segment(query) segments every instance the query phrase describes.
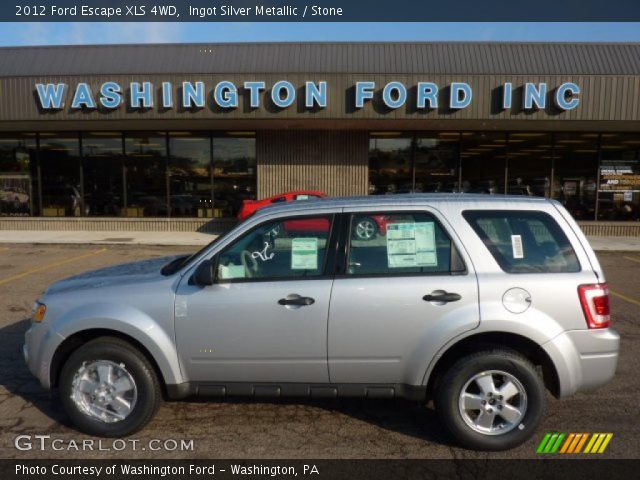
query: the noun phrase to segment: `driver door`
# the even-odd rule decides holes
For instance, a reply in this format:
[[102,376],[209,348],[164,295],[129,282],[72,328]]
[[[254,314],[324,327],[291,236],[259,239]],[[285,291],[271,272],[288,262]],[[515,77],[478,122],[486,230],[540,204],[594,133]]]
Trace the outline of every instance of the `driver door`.
[[206,287],[196,286],[186,275],[177,289],[175,328],[181,364],[190,381],[215,382],[325,383],[329,381],[327,357],[327,326],[330,294],[332,285],[330,249],[334,219],[333,214],[289,217],[264,222],[240,237],[216,255],[216,284]]

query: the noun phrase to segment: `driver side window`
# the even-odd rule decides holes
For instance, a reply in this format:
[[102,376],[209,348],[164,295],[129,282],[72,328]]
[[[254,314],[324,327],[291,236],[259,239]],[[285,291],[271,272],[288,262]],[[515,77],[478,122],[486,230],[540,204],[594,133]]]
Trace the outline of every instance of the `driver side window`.
[[332,216],[316,216],[312,217],[298,217],[267,222],[260,225],[247,233],[219,254],[217,266],[217,278],[219,282],[279,279],[292,279],[320,276],[324,273],[327,248],[332,226]]

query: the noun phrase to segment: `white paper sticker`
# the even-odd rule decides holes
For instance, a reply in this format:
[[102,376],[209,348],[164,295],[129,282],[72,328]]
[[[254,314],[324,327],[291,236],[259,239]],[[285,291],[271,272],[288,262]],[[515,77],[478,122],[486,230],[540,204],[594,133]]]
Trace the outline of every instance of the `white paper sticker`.
[[246,278],[246,273],[244,265],[219,265],[218,270],[218,274],[220,279],[229,279]]
[[524,255],[522,239],[521,235],[511,235],[512,250],[513,258],[516,259],[523,259]]
[[416,223],[392,223],[387,225],[387,255],[389,268],[437,266],[437,260],[435,240],[435,231],[433,222],[420,222]]
[[307,200],[309,199],[309,195],[304,194],[300,194],[296,196],[296,200]]
[[316,270],[318,267],[318,238],[293,238],[291,245],[291,270]]
[[435,226],[434,222],[420,222],[415,224],[416,232],[415,238],[416,240],[416,261],[418,266],[437,266],[437,261],[435,235]]

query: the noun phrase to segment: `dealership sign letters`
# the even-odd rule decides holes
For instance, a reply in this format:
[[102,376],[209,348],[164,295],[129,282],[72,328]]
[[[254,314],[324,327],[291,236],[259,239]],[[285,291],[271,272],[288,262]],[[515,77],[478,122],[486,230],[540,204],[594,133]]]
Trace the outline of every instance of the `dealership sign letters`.
[[[239,108],[239,97],[244,95],[250,107],[254,109],[260,108],[266,102],[278,109],[286,109],[302,100],[306,109],[322,109],[327,107],[329,100],[329,88],[326,81],[307,81],[299,87],[286,80],[279,80],[268,86],[265,81],[245,81],[241,86],[227,80],[223,80],[209,87],[202,81],[184,81],[179,86],[167,81],[157,85],[147,81],[124,84],[113,81],[108,81],[96,86],[81,82],[72,87],[64,83],[39,83],[35,85],[39,107],[44,110],[61,110],[70,105],[71,110],[116,110],[124,105],[132,109],[201,109],[211,107],[225,110]],[[474,92],[467,82],[453,82],[442,87],[432,82],[421,82],[408,86],[396,80],[380,85],[373,81],[358,81],[352,88],[352,106],[355,110],[364,108],[367,102],[380,101],[387,109],[394,110],[408,105],[418,110],[426,110],[444,107],[454,111],[468,108],[474,100]],[[552,89],[545,83],[526,83],[517,86],[507,81],[498,90],[501,108],[507,110],[517,107],[524,110],[542,109],[553,107],[562,110],[572,110],[579,106],[580,98],[580,86],[571,82],[566,82]],[[519,105],[515,105],[517,97]]]

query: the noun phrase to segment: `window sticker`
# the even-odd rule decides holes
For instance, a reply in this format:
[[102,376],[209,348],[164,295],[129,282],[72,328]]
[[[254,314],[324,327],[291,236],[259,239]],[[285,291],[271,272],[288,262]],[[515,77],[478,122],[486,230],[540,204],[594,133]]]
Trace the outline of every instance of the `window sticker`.
[[309,199],[309,195],[305,194],[299,194],[301,195],[297,195],[296,200],[307,200]]
[[434,222],[419,222],[417,223],[392,223],[387,226],[387,250],[388,268],[394,268],[433,266],[437,266],[437,258],[436,251]]
[[416,260],[418,266],[437,266],[437,260],[435,234],[435,226],[434,222],[420,222],[415,224],[416,228]]
[[244,265],[236,265],[230,264],[228,265],[219,265],[218,269],[219,279],[229,279],[246,278],[246,273]]
[[318,238],[293,238],[291,245],[291,270],[316,270],[318,267]]
[[514,259],[523,259],[524,255],[522,239],[521,235],[511,235],[512,253]]

